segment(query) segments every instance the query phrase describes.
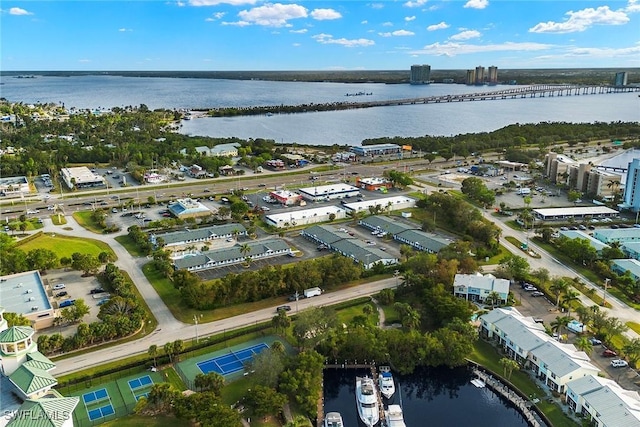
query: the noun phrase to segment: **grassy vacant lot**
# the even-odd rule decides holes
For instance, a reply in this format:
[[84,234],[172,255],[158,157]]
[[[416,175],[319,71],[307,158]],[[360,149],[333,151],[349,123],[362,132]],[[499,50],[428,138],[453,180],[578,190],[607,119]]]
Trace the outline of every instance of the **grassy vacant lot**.
[[133,415],[110,421],[102,424],[103,427],[175,427],[176,425],[187,426],[194,425],[191,423],[186,420],[181,419],[179,420],[172,416],[156,416],[152,417],[148,416]]
[[[577,427],[576,423],[565,415],[557,404],[547,402],[543,397],[548,393],[534,383],[530,376],[526,373],[522,371],[514,371],[511,377],[510,382],[518,388],[523,393],[529,396],[535,395],[541,400],[537,405],[546,415],[549,419],[554,427]],[[479,339],[474,345],[474,350],[469,359],[487,368],[502,376],[504,370],[498,361],[502,358],[490,344]]]
[[80,211],[78,212],[74,212],[72,216],[80,226],[90,231],[98,234],[102,234],[104,229],[97,224],[91,217],[92,211]]
[[111,254],[114,259],[118,259],[113,251],[106,243],[96,240],[67,236],[63,236],[53,233],[47,233],[41,235],[34,239],[18,245],[19,248],[26,252],[38,248],[44,248],[55,252],[59,258],[68,257],[70,258],[73,253],[78,252],[96,256],[103,252],[107,252]]
[[145,254],[141,252],[137,244],[127,235],[116,236],[115,240],[117,241],[127,250],[130,255],[137,257],[144,256]]

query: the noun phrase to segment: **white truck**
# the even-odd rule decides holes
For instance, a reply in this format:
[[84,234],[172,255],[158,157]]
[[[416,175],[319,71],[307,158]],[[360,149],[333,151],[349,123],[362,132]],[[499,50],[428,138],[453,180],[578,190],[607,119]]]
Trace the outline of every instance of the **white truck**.
[[518,189],[517,193],[515,194],[524,196],[532,194],[531,193],[531,189],[529,188],[524,187],[519,189]]
[[314,287],[314,288],[305,289],[303,292],[305,298],[310,298],[316,296],[318,296],[322,294],[322,289],[318,287]]

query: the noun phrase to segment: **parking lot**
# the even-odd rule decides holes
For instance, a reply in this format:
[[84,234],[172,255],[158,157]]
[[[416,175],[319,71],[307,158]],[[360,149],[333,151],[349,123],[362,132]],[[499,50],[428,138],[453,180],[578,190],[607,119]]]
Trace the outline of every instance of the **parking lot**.
[[[547,328],[558,316],[566,315],[555,307],[555,301],[551,301],[543,297],[532,297],[532,291],[525,291],[519,284],[515,284],[510,287],[516,299],[520,304],[516,308],[525,316],[530,316],[537,320],[542,320],[544,324]],[[593,364],[600,368],[608,377],[616,381],[623,387],[630,390],[640,390],[640,375],[633,369],[629,367],[616,368],[611,366],[611,360],[615,358],[603,356],[603,353],[606,347],[600,344],[595,344],[590,355]],[[575,343],[581,336],[570,331],[566,333],[568,343]]]
[[[58,308],[60,304],[67,300],[72,300],[83,299],[89,308],[90,312],[81,320],[86,324],[97,321],[100,307],[98,303],[102,300],[109,297],[108,293],[95,294],[91,294],[91,289],[96,289],[101,287],[101,285],[95,276],[83,277],[81,272],[71,270],[60,269],[56,270],[52,270],[45,276],[48,281],[49,285],[46,290],[49,298],[54,308]],[[38,331],[45,334],[61,333],[65,336],[69,336],[74,334],[78,325],[58,326]],[[67,293],[57,297],[62,292]],[[54,289],[57,284],[59,289]],[[63,284],[64,288],[59,287]]]

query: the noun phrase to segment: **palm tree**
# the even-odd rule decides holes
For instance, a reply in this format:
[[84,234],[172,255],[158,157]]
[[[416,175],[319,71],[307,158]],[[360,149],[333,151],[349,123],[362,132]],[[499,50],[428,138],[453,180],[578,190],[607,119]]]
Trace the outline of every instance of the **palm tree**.
[[245,255],[251,252],[251,247],[246,243],[245,243],[241,245],[239,249],[242,255]]
[[577,349],[581,351],[583,351],[588,354],[590,354],[593,349],[593,345],[589,340],[588,338],[583,336],[578,339],[574,344]]
[[514,360],[510,358],[504,357],[499,360],[499,364],[503,367],[504,372],[503,375],[509,380],[510,380],[512,373],[514,369],[519,369],[520,365]]
[[572,319],[568,316],[562,316],[564,317],[557,316],[555,320],[551,322],[550,326],[551,326],[552,331],[556,332],[559,336],[561,336],[564,329],[568,325],[571,320]]
[[555,296],[556,294],[556,307],[558,307],[559,309],[560,295],[566,292],[568,288],[568,284],[564,279],[560,278],[556,279],[555,279],[549,289]]
[[285,352],[285,348],[281,341],[274,341],[271,346],[271,350],[272,350],[277,353],[282,354],[286,353]]
[[495,291],[491,291],[485,298],[485,303],[490,304],[493,310],[494,307],[495,309],[495,305],[500,303],[501,299],[500,294]]
[[574,301],[578,301],[579,299],[579,295],[581,295],[577,292],[572,290],[568,290],[565,294],[565,295],[562,299],[562,304],[567,307],[567,317],[571,318],[570,317],[571,311],[571,306]]
[[154,362],[153,366],[156,367],[156,358],[158,354],[158,349],[157,345],[154,344],[149,347],[148,352],[149,356],[153,358]]

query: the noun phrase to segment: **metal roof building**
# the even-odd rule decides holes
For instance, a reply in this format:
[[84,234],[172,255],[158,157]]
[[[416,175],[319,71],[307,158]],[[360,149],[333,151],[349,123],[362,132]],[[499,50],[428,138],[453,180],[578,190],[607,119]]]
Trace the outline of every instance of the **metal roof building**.
[[405,196],[394,196],[384,198],[365,200],[358,202],[353,202],[344,204],[345,208],[350,211],[360,211],[369,212],[369,208],[378,206],[383,210],[387,210],[391,211],[415,207],[416,199]]
[[246,243],[249,250],[245,253],[242,249],[244,245],[235,245],[229,248],[220,249],[203,252],[199,254],[187,256],[173,260],[175,269],[186,269],[190,271],[202,270],[242,263],[248,258],[255,260],[277,256],[290,255],[291,249],[285,241],[277,239],[268,239],[260,241]]
[[609,248],[610,246],[581,231],[577,230],[561,230],[559,233],[560,235],[572,240],[577,238],[582,239],[586,239],[595,250],[599,253],[605,248]]
[[31,321],[35,329],[41,329],[51,326],[55,317],[53,308],[48,298],[43,280],[37,270],[34,270],[0,277],[0,300],[4,308],[9,312],[21,314]]
[[265,222],[268,224],[278,228],[311,224],[322,222],[330,221],[332,213],[334,215],[333,220],[346,218],[346,212],[343,208],[336,206],[325,206],[318,208],[308,209],[264,215]]
[[326,201],[334,199],[339,199],[352,197],[356,197],[360,195],[360,191],[357,187],[347,184],[333,184],[333,185],[311,186],[313,187],[300,188],[298,191],[303,198],[310,201]]
[[231,237],[238,235],[246,235],[246,229],[242,224],[236,223],[231,223],[192,229],[188,229],[159,234],[152,233],[149,237],[152,244],[156,245],[157,239],[161,238],[167,247],[185,245],[202,242]]
[[370,246],[358,239],[342,239],[332,244],[332,248],[337,252],[344,256],[352,258],[358,263],[362,263],[365,269],[371,269],[376,263],[381,263],[385,265],[392,265],[398,263],[398,259],[393,257],[389,254],[379,249],[374,246]]
[[555,208],[533,209],[533,212],[536,218],[544,221],[563,220],[571,218],[578,219],[594,218],[615,217],[619,217],[619,212],[605,206],[590,206],[588,207],[571,207]]
[[179,218],[199,217],[203,216],[207,216],[212,214],[211,210],[201,203],[189,198],[184,199],[179,199],[175,202],[168,206],[170,213]]
[[615,242],[625,243],[630,242],[640,242],[640,228],[630,228],[610,229],[604,228],[602,229],[597,229],[594,233],[594,238],[604,243],[609,244]]

